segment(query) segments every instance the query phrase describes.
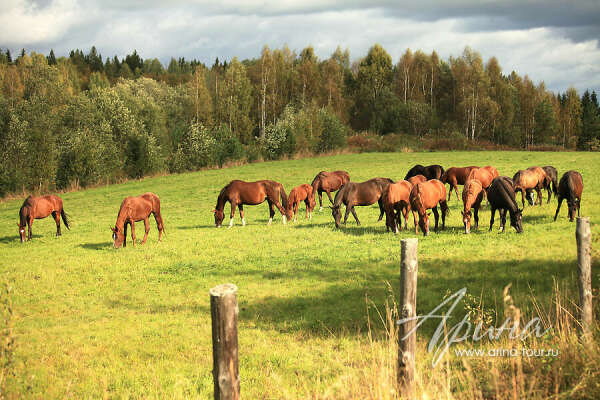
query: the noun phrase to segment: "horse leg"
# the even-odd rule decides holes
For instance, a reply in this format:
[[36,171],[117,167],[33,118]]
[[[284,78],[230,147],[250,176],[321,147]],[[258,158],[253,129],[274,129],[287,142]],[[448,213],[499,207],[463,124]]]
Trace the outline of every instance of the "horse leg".
[[230,220],[228,228],[230,228],[233,226],[234,222],[234,218],[235,212],[237,205],[236,203],[232,201],[231,204]]
[[135,221],[132,220],[130,223],[131,229],[132,243],[134,247],[135,245]]
[[414,210],[412,210],[413,219],[414,223],[415,230],[415,234],[418,234],[417,221],[417,219],[416,214]]
[[500,209],[500,212],[499,210],[501,221],[500,232],[504,232],[506,220],[506,214],[507,210],[505,209]]
[[306,210],[306,214],[305,219],[308,219],[309,217],[309,215],[310,201],[308,196],[304,201]]
[[238,207],[239,212],[242,223],[242,226],[245,226],[245,220],[244,216],[243,205],[241,204],[239,204]]
[[145,244],[147,240],[148,235],[150,230],[149,219],[147,216],[144,220],[144,222],[145,234],[141,243],[141,244]]
[[31,240],[32,238],[32,225],[34,220],[31,216],[27,221],[28,229],[28,240]]
[[554,218],[554,220],[555,222],[559,213],[560,208],[563,201],[563,197],[559,196],[558,201],[558,203]]
[[447,202],[443,201],[440,202],[440,206],[442,213],[442,230],[445,230],[445,219],[447,214],[449,210],[448,205],[447,207]]
[[479,219],[478,215],[479,207],[474,207],[474,213],[475,225],[475,229],[478,229],[478,225]]
[[350,210],[356,221],[358,226],[360,226],[361,225],[355,210],[353,205]]
[[407,206],[405,206],[403,210],[405,226],[405,227],[408,231],[408,219],[409,207]]
[[[438,226],[439,214],[437,209],[437,205],[431,209],[434,215],[435,219],[435,231],[437,234],[438,230]],[[443,210],[442,213],[443,215]]]
[[460,201],[458,193],[458,188],[457,186],[459,185],[455,184],[454,185],[454,189],[457,199],[457,201]]
[[541,189],[539,186],[536,186],[536,191],[537,195],[536,204],[539,200],[539,205],[541,206],[543,202],[543,197]]
[[331,204],[334,204],[334,200],[333,200],[329,190],[326,190],[326,193],[329,199]]
[[160,242],[162,237],[162,232],[163,234],[164,227],[161,215],[158,213],[154,212],[151,214],[153,214],[157,227],[159,233],[159,237],[158,241]]
[[322,200],[322,190],[320,189],[318,190],[319,206],[320,204],[319,212],[322,212],[323,211]]
[[123,247],[126,247],[127,233],[127,227],[128,223],[126,221],[124,224],[124,234]]
[[269,199],[267,199],[267,200],[269,207],[270,217],[267,225],[271,225],[272,223],[273,218],[275,214],[275,212],[273,208],[273,204],[271,200]]
[[378,201],[378,203],[380,211],[380,216],[379,214],[378,222],[380,222],[382,220],[384,213],[383,201],[381,197],[380,197]]
[[580,198],[576,198],[577,206],[577,212],[579,218],[580,216]]
[[60,219],[60,215],[58,212],[54,211],[52,213],[53,218],[54,217],[57,228],[56,237],[62,236],[61,235],[61,230]]
[[490,222],[489,231],[492,231],[493,226],[494,222],[494,217],[496,210],[492,205],[491,212],[491,217]]

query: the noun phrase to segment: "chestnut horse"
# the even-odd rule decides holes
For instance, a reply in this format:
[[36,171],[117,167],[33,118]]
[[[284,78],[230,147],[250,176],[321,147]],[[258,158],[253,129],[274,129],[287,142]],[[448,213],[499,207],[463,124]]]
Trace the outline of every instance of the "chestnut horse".
[[153,214],[159,232],[159,236],[158,240],[160,241],[164,231],[164,227],[160,209],[160,201],[158,195],[148,192],[136,197],[128,196],[122,201],[114,228],[110,227],[113,233],[114,248],[118,248],[122,245],[126,248],[127,225],[131,225],[131,236],[133,245],[135,246],[135,222],[144,221],[145,233],[141,244],[145,244],[150,230],[149,219],[150,214]]
[[479,219],[478,214],[484,194],[484,189],[481,183],[478,179],[468,179],[463,188],[462,197],[464,208],[462,213],[463,219],[463,223],[465,227],[465,234],[469,234],[471,225],[471,209],[473,209],[475,224],[475,229],[478,229],[478,225]]
[[488,166],[481,167],[486,170],[492,175],[492,179],[493,179],[499,176],[498,170],[495,167],[491,166],[488,165]]
[[345,225],[350,212],[353,215],[358,225],[361,225],[354,208],[356,206],[367,206],[379,202],[380,214],[378,221],[382,220],[384,213],[383,202],[381,198],[387,188],[393,181],[393,179],[377,177],[361,183],[351,182],[346,183],[336,194],[333,205],[331,207],[336,227],[340,228],[341,212],[340,208],[342,203],[346,206],[343,224]]
[[330,193],[339,190],[344,185],[350,181],[349,173],[345,171],[339,170],[334,172],[320,171],[315,177],[311,185],[312,187],[313,197],[318,194],[320,206],[319,211],[323,211],[322,200],[322,193],[325,191],[332,205],[334,201],[332,198]]
[[413,185],[410,195],[410,204],[412,211],[415,228],[415,234],[418,234],[417,225],[417,220],[415,212],[419,215],[418,225],[426,237],[429,233],[429,216],[428,209],[432,209],[435,217],[435,232],[438,232],[438,224],[439,216],[437,206],[439,203],[442,213],[442,229],[445,229],[445,218],[449,210],[447,205],[446,196],[446,189],[444,185],[441,181],[435,179]]
[[580,216],[580,204],[583,187],[583,180],[581,175],[579,172],[571,170],[566,172],[561,178],[558,187],[558,206],[554,218],[555,222],[563,200],[567,199],[568,210],[568,214],[570,222],[573,222],[575,215],[575,211],[577,211],[577,215]]
[[421,175],[425,176],[427,180],[435,179],[439,180],[444,173],[444,168],[440,165],[433,165],[425,166],[418,164],[410,169],[407,173],[404,179],[407,180],[412,177],[417,175]]
[[[548,198],[549,198],[547,202],[550,202],[551,194],[551,185],[552,181],[550,177],[549,177],[544,169],[538,166],[533,166],[535,167],[530,167],[526,169],[533,172],[538,176],[538,180],[540,181],[541,185],[541,189],[546,189],[548,193]],[[541,200],[540,203],[541,205]]]
[[547,177],[544,171],[538,167],[539,170],[533,170],[529,169],[525,170],[519,170],[513,177],[514,188],[515,194],[521,191],[522,199],[522,206],[524,207],[525,202],[524,200],[526,196],[530,205],[535,205],[532,197],[532,190],[536,190],[537,196],[535,203],[539,202],[542,206],[542,197],[541,190]]
[[457,200],[459,199],[458,194],[457,185],[464,185],[472,169],[479,168],[476,166],[471,166],[467,167],[452,167],[445,171],[440,180],[444,184],[449,184],[450,188],[448,195],[448,202],[451,197],[452,190],[454,190],[456,194]]
[[404,180],[389,185],[382,197],[386,218],[386,232],[391,229],[393,233],[398,233],[398,226],[402,231],[402,214],[404,217],[405,225],[408,229],[408,213],[410,210],[410,194],[413,185],[408,180]]
[[407,179],[405,179],[413,185],[413,186],[417,184],[418,183],[427,181],[427,179],[424,175],[418,174],[420,175],[416,175]]
[[245,224],[243,205],[257,205],[262,203],[266,200],[268,202],[270,214],[268,225],[271,225],[275,212],[273,206],[277,207],[282,215],[282,221],[285,226],[286,222],[286,217],[291,218],[291,211],[284,209],[288,202],[284,188],[280,183],[270,180],[262,180],[254,182],[247,182],[239,180],[233,180],[222,189],[218,197],[216,206],[213,211],[215,220],[216,227],[221,227],[224,216],[224,209],[226,202],[230,203],[231,207],[229,227],[233,226],[233,220],[235,213],[236,207],[238,207],[243,227]]
[[477,179],[482,187],[484,191],[490,186],[492,181],[494,178],[488,169],[482,168],[473,168],[469,174],[465,183],[466,184],[469,180],[473,179]]
[[551,199],[551,193],[554,193],[555,198],[558,194],[558,172],[555,167],[551,166],[545,166],[541,168],[545,171],[545,172],[548,177],[548,188],[547,186],[548,194],[548,203]]
[[30,196],[26,198],[19,211],[19,223],[18,223],[20,239],[23,243],[26,239],[25,230],[26,225],[28,229],[27,240],[32,240],[32,225],[35,219],[42,219],[52,215],[55,221],[57,229],[56,236],[61,236],[61,228],[60,221],[61,217],[66,227],[70,229],[67,215],[63,208],[63,203],[61,198],[55,195],[46,195],[48,196],[36,197]]
[[300,201],[304,201],[306,208],[306,218],[312,219],[312,212],[316,204],[313,194],[313,190],[311,185],[303,184],[292,189],[288,196],[288,200],[287,207],[289,212],[293,210],[294,222],[297,221],[297,217],[299,205]]

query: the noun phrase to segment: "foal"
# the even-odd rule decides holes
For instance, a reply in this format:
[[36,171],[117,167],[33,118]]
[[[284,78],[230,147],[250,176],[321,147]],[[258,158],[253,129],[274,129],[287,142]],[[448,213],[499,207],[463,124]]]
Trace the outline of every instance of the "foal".
[[444,185],[441,181],[433,179],[416,185],[412,188],[410,196],[410,205],[412,210],[415,227],[415,234],[418,234],[416,212],[419,216],[418,224],[425,236],[429,235],[429,216],[428,209],[432,209],[435,217],[435,232],[438,232],[438,222],[439,216],[437,206],[439,203],[442,213],[442,229],[445,229],[445,218],[449,210],[447,205],[446,194],[446,190]]
[[312,186],[307,184],[303,184],[292,189],[288,196],[288,202],[287,207],[290,219],[293,210],[294,223],[297,221],[297,217],[299,205],[300,201],[304,201],[306,208],[306,219],[312,219],[312,212],[316,204],[315,198],[314,198]]

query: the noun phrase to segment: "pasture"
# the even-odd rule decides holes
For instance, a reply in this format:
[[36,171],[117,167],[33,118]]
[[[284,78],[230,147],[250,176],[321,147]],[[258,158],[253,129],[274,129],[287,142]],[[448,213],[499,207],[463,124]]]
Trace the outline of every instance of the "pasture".
[[[598,265],[600,202],[600,153],[468,152],[358,154],[252,164],[233,168],[157,177],[60,195],[73,224],[70,231],[63,227],[63,237],[55,238],[55,224],[51,219],[37,220],[33,226],[33,240],[21,245],[17,235],[18,211],[23,199],[0,202],[0,279],[11,285],[16,343],[14,364],[15,376],[8,382],[8,396],[45,398],[130,397],[210,398],[213,394],[209,288],[226,281],[238,285],[241,392],[245,398],[302,398],[330,392],[352,369],[369,367],[363,363],[369,315],[375,338],[383,331],[373,305],[382,308],[387,300],[398,295],[400,238],[415,237],[411,216],[408,231],[386,235],[384,221],[377,223],[378,205],[356,208],[362,225],[358,228],[351,216],[346,227],[336,230],[329,207],[318,213],[318,201],[311,223],[304,219],[304,203],[300,207],[298,222],[282,225],[280,212],[268,227],[268,204],[244,207],[247,225],[243,228],[237,212],[233,229],[214,227],[213,211],[219,190],[232,179],[248,180],[271,179],[281,182],[288,193],[294,186],[310,182],[319,170],[347,170],[353,182],[380,176],[400,180],[413,164],[440,164],[444,166],[492,165],[509,178],[519,169],[535,165],[555,165],[561,175],[570,168],[580,171],[585,180],[580,213],[591,218],[594,266]],[[498,234],[498,214],[493,232],[488,232],[490,213],[484,199],[479,230],[465,236],[461,216],[462,204],[453,194],[445,231],[419,238],[419,270],[417,314],[429,313],[446,294],[462,288],[502,315],[502,290],[511,282],[514,299],[524,313],[533,313],[532,297],[548,308],[555,281],[576,300],[577,286],[575,224],[568,221],[566,202],[556,222],[552,222],[557,203],[555,198],[547,205],[545,191],[543,207],[526,205],[523,218],[524,234],[517,234],[507,221],[506,232]],[[111,235],[121,200],[128,195],[138,195],[149,190],[159,195],[166,233],[160,244],[153,218],[147,244],[113,249]],[[418,331],[419,340],[426,341],[438,324],[427,324]],[[138,242],[143,235],[143,223],[136,223]],[[593,287],[598,288],[598,270],[593,271]],[[229,221],[227,204],[225,226]]]

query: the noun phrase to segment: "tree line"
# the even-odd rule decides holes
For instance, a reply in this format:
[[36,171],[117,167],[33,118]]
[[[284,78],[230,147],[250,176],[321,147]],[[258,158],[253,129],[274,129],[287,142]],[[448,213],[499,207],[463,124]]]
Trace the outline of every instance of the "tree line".
[[0,53],[0,194],[33,189],[48,190],[110,182],[161,172],[181,172],[243,160],[276,159],[300,153],[313,154],[343,148],[361,131],[386,138],[403,134],[417,139],[441,137],[474,142],[485,141],[517,148],[545,145],[558,146],[565,149],[600,150],[600,110],[595,92],[579,95],[574,88],[556,94],[515,72],[504,74],[495,56],[484,62],[480,54],[467,47],[460,56],[443,60],[435,53],[406,50],[395,65],[384,48],[375,44],[364,57],[351,63],[349,51],[338,47],[328,59],[319,59],[310,46],[297,53],[285,46],[280,49],[263,48],[260,57],[246,60],[215,61],[210,67],[199,61],[173,57],[165,68],[157,58],[143,60],[136,51],[120,59],[116,56],[103,58],[94,46],[87,53],[75,49],[66,57],[56,57],[53,50],[47,55],[23,50],[14,60],[9,50]]

